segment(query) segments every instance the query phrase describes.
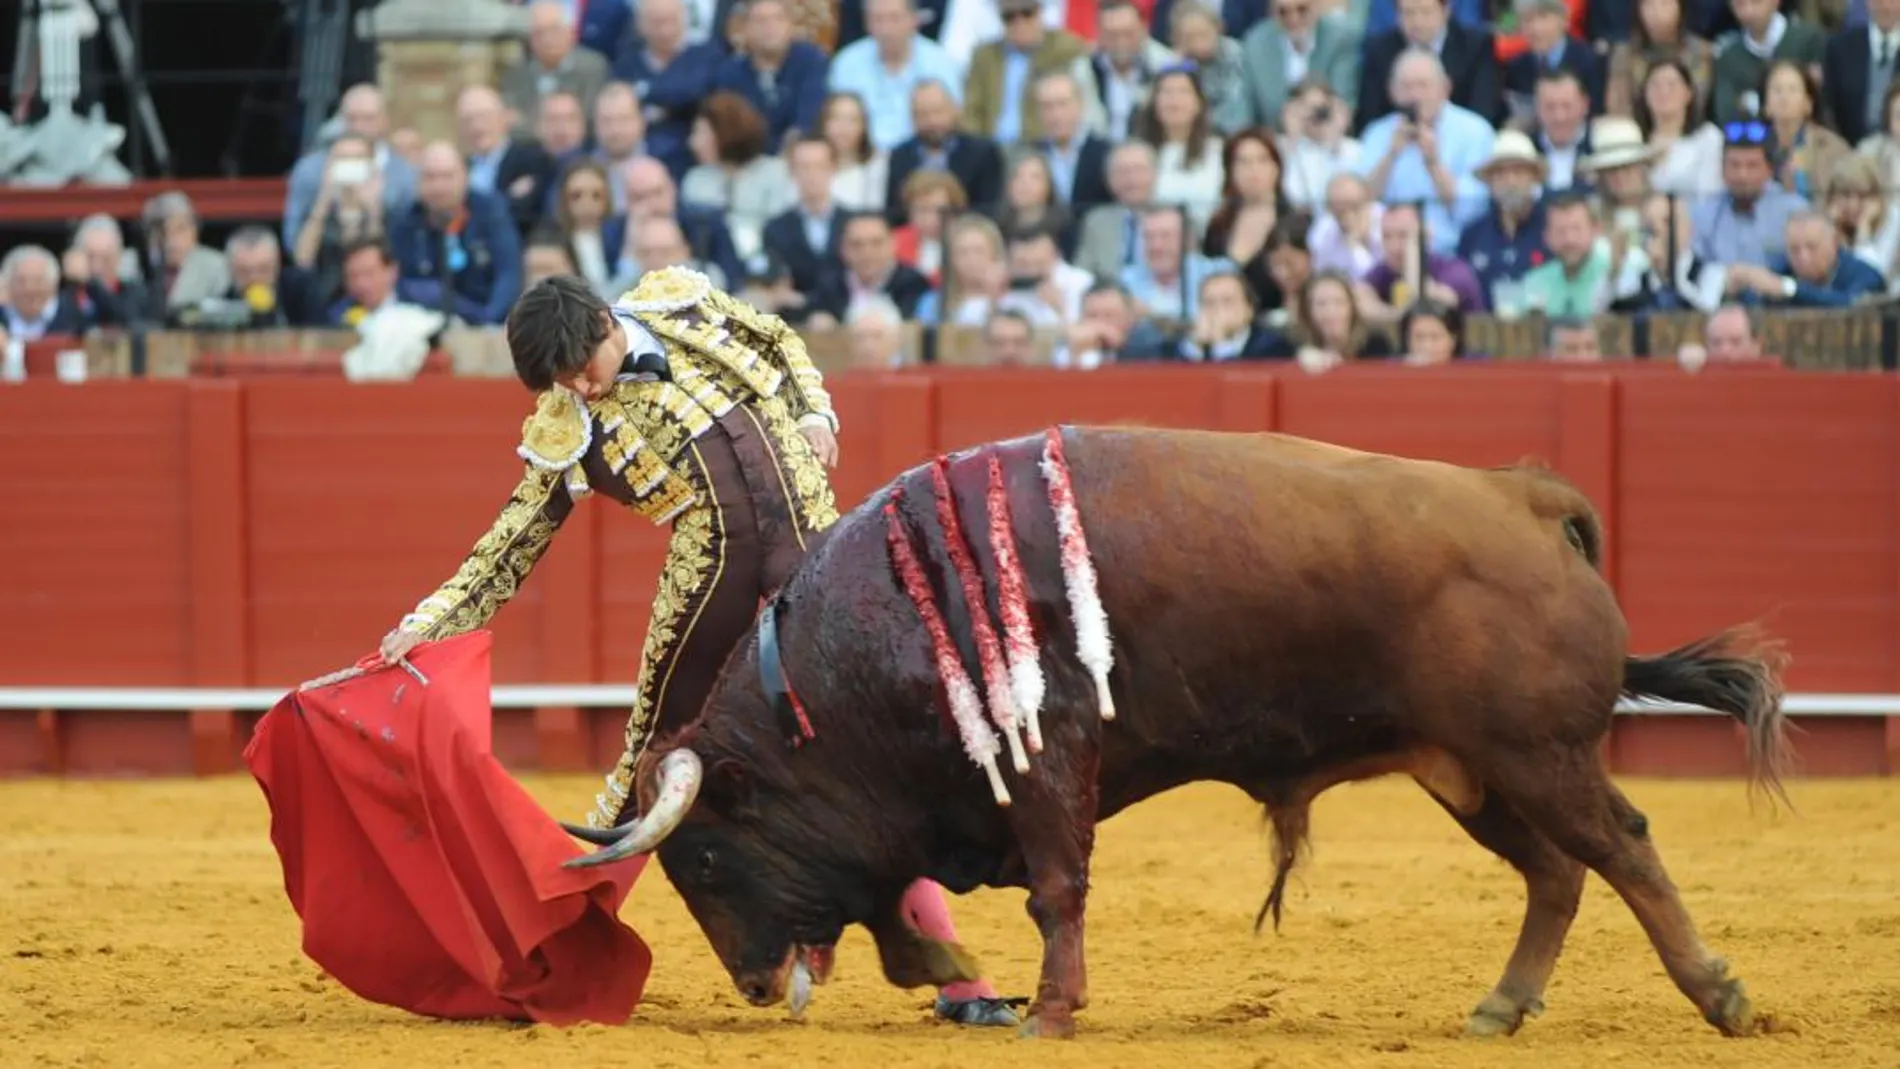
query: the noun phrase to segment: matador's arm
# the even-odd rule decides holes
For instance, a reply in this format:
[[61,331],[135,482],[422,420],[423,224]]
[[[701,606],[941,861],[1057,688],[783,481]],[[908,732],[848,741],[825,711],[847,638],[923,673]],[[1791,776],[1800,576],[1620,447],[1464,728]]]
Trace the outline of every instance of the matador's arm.
[[727,314],[734,314],[768,341],[767,350],[762,356],[785,371],[786,381],[781,389],[790,413],[800,426],[821,425],[836,434],[839,426],[830,396],[824,386],[822,374],[812,362],[801,336],[779,316],[760,311],[733,298],[725,297],[720,303]]
[[530,465],[488,532],[480,538],[453,577],[415,607],[400,623],[398,628],[430,640],[444,639],[483,627],[515,593],[552,542],[554,534],[573,509],[573,501],[559,472]]
[[773,316],[778,333],[773,350],[788,376],[785,388],[788,407],[800,426],[816,424],[827,427],[833,434],[837,433],[839,426],[829,393],[824,387],[822,374],[812,362],[801,336],[780,318]]

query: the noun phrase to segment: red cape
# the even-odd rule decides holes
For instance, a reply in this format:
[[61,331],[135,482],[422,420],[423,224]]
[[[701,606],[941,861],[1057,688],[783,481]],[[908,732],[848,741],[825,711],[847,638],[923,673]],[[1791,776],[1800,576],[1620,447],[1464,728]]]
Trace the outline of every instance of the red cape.
[[529,1020],[561,1025],[582,1022],[625,1023],[638,1002],[651,965],[650,949],[615,915],[645,865],[645,857],[591,870],[564,870],[560,863],[583,851],[504,770],[491,753],[490,634],[479,631],[416,648],[409,661],[428,682],[367,657],[360,676],[286,695],[263,719],[243,755],[271,809],[271,840],[281,860],[288,898],[303,922],[303,952],[362,998],[434,1017]]

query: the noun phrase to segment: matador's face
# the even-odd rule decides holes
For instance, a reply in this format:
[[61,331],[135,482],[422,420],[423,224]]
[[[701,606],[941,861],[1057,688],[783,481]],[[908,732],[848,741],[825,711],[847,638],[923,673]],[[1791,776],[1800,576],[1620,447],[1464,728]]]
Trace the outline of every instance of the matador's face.
[[577,370],[556,375],[556,382],[579,394],[583,399],[590,402],[604,398],[611,389],[625,362],[628,346],[625,330],[616,317],[608,315],[608,334],[584,366]]

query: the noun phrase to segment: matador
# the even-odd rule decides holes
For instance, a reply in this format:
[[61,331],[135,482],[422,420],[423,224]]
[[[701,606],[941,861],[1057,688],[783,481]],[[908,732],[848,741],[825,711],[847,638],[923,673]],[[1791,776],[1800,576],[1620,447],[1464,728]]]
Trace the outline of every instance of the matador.
[[[813,539],[839,516],[825,468],[836,463],[838,416],[802,340],[785,322],[721,291],[696,270],[669,268],[649,273],[611,306],[576,277],[552,276],[525,291],[507,316],[506,335],[517,376],[538,397],[516,450],[526,467],[503,509],[451,578],[412,609],[382,641],[383,658],[393,662],[419,643],[482,628],[524,582],[577,502],[596,491],[672,531],[651,613],[623,751],[586,821],[595,828],[620,825],[634,818],[634,770],[650,739],[695,719],[728,655],[748,634],[763,600],[781,585]],[[986,981],[944,987],[936,1001],[937,1014],[965,1024],[1014,1025],[1017,1015]],[[905,898],[913,920],[929,936],[956,941],[941,887],[921,880]]]

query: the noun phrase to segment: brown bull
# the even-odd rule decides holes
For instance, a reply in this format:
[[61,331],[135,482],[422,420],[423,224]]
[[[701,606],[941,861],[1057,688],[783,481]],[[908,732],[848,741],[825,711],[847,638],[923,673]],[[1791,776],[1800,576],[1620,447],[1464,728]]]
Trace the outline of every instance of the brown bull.
[[[1687,702],[1729,713],[1746,726],[1754,783],[1777,790],[1783,748],[1777,654],[1731,632],[1653,658],[1626,654],[1626,622],[1596,565],[1601,534],[1589,501],[1568,483],[1536,466],[1480,470],[1360,452],[1285,436],[1111,428],[1074,428],[982,447],[905,473],[840,522],[791,578],[752,641],[735,653],[697,723],[655,750],[641,769],[642,819],[586,864],[653,849],[740,989],[755,1004],[777,1003],[808,964],[819,975],[845,925],[861,922],[874,934],[887,978],[904,987],[949,981],[969,968],[958,948],[930,944],[904,921],[898,902],[911,881],[927,876],[960,893],[982,885],[1024,887],[1046,949],[1029,1031],[1067,1036],[1086,997],[1082,923],[1096,823],[1152,795],[1195,780],[1233,783],[1264,804],[1274,824],[1278,869],[1267,903],[1275,917],[1316,796],[1336,784],[1392,773],[1411,774],[1474,839],[1522,873],[1529,898],[1518,942],[1498,983],[1469,1018],[1471,1032],[1510,1033],[1537,1011],[1591,870],[1603,876],[1638,917],[1673,981],[1718,1030],[1745,1035],[1757,1024],[1741,985],[1702,944],[1651,840],[1646,819],[1609,780],[1599,751],[1621,695]],[[943,713],[951,677],[992,657],[1013,563],[980,536],[1007,514],[1046,695],[1026,774],[1005,761],[992,788],[968,755],[981,756]],[[1063,564],[1056,482],[1071,485],[1113,645],[1105,695],[1097,695],[1074,572]],[[898,564],[914,553],[919,579],[908,594]],[[937,612],[949,639],[933,650],[928,624]]]

